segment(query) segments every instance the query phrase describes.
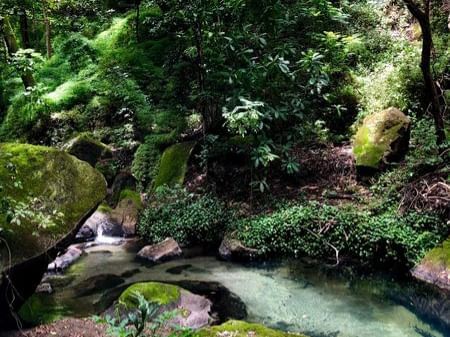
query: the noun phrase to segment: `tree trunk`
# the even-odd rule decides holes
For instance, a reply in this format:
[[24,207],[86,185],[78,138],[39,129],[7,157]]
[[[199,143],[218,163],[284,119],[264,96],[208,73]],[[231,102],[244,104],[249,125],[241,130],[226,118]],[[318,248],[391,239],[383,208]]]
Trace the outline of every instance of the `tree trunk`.
[[25,8],[21,8],[21,10],[19,14],[19,18],[20,30],[22,41],[24,48],[28,49],[31,48],[28,19],[27,15],[26,10]]
[[430,20],[430,12],[431,0],[424,0],[424,11],[412,0],[405,0],[406,5],[411,13],[418,21],[421,27],[422,33],[422,45],[421,64],[420,66],[422,71],[425,87],[427,100],[431,107],[431,111],[434,121],[437,140],[437,144],[440,145],[444,143],[446,139],[443,112],[439,100],[438,90],[434,81],[431,66],[431,60],[433,44]]
[[442,108],[440,104],[438,90],[435,83],[431,70],[431,61],[432,41],[432,37],[431,28],[428,20],[424,25],[421,25],[422,29],[423,41],[421,67],[427,92],[428,101],[431,102],[431,108],[436,130],[437,140],[438,145],[442,144],[446,139]]
[[141,0],[135,0],[136,14],[136,40],[138,44],[140,41],[140,36],[139,32],[140,26],[140,10]]
[[42,0],[43,14],[44,18],[45,34],[45,40],[46,44],[47,58],[51,58],[51,57],[53,53],[51,37],[51,23],[48,16],[48,11],[47,4],[46,0]]
[[[7,49],[9,56],[13,56],[19,49],[17,41],[12,28],[8,17],[0,17],[0,32],[3,37],[4,43]],[[20,75],[24,86],[26,91],[30,88],[35,86],[35,81],[33,76],[31,72],[27,70]]]
[[194,24],[194,36],[197,53],[197,61],[196,59],[198,81],[200,96],[198,103],[197,109],[202,116],[203,122],[203,133],[217,132],[220,131],[221,125],[221,112],[219,108],[212,98],[206,96],[206,76],[203,44],[203,28],[200,16]]

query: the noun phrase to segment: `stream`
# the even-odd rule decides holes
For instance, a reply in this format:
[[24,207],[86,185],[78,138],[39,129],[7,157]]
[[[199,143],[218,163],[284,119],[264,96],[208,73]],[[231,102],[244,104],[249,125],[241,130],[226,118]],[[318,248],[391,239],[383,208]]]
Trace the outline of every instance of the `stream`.
[[184,282],[189,281],[218,282],[239,298],[246,305],[247,321],[258,322],[274,328],[295,332],[302,332],[312,337],[440,337],[450,336],[450,330],[438,322],[450,312],[443,310],[443,299],[438,296],[430,297],[408,284],[400,284],[383,277],[344,276],[330,269],[297,261],[287,261],[256,263],[245,265],[221,261],[212,256],[196,257],[177,260],[154,266],[149,266],[135,260],[136,250],[132,241],[121,242],[116,238],[100,236],[95,244],[85,250],[84,255],[63,274],[46,277],[53,287],[53,294],[36,293],[34,300],[39,301],[42,311],[49,315],[89,316],[105,310],[127,285],[140,281]]

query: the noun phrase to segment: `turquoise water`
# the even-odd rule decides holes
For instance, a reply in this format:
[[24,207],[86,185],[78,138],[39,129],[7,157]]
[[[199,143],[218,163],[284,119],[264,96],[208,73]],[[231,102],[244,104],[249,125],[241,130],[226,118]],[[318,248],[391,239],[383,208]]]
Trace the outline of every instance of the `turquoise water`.
[[64,311],[76,316],[88,316],[101,309],[104,304],[102,299],[117,288],[136,282],[153,280],[157,281],[174,282],[185,280],[215,282],[219,282],[235,294],[246,304],[248,313],[247,320],[261,323],[292,332],[303,332],[313,337],[439,337],[450,336],[420,318],[417,314],[422,308],[414,308],[415,294],[405,291],[396,283],[378,279],[365,279],[341,276],[317,266],[309,266],[296,261],[245,266],[239,264],[220,261],[213,257],[199,257],[174,261],[152,267],[145,266],[135,261],[135,253],[126,250],[121,246],[103,246],[88,248],[87,254],[67,272],[73,279],[70,284],[55,288],[53,295],[39,295],[48,297],[46,302],[65,307]]

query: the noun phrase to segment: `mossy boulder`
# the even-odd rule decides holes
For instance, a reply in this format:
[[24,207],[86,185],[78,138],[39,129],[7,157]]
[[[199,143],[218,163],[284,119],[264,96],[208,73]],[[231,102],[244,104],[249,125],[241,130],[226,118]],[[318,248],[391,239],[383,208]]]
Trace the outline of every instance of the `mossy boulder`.
[[121,295],[119,299],[119,303],[124,305],[129,308],[137,307],[137,302],[135,298],[135,293],[139,293],[143,295],[147,301],[157,303],[160,305],[167,305],[178,301],[181,295],[180,293],[180,289],[178,286],[154,282],[148,282],[144,283],[137,283],[131,286],[124,291]]
[[183,184],[187,168],[188,161],[193,150],[197,142],[185,142],[177,144],[171,146],[165,150],[161,158],[158,173],[154,183],[154,188],[166,185],[170,186],[181,185]]
[[[37,217],[30,216],[20,217],[20,224],[10,222],[7,214],[0,212],[0,226],[4,228],[3,234],[11,249],[13,264],[22,262],[45,251],[75,228],[78,222],[99,204],[106,197],[106,184],[102,175],[86,163],[64,152],[45,147],[22,144],[0,144],[0,180],[3,186],[2,195],[12,199],[16,203],[22,203],[29,206],[26,211],[39,211]],[[48,227],[44,227],[40,220],[44,216],[51,221],[52,225]],[[1,270],[6,265],[0,264]],[[1,257],[7,257],[3,253]]]
[[112,156],[112,152],[110,148],[106,145],[92,138],[85,134],[81,134],[68,142],[64,147],[64,150],[70,154],[83,161],[85,161],[94,166],[102,159],[111,158]]
[[381,163],[401,160],[407,152],[409,143],[410,119],[402,112],[395,108],[391,108],[372,114],[365,118],[363,123],[359,128],[354,138],[353,147],[357,167],[363,167],[376,169],[380,167]]
[[[0,244],[0,269],[3,273],[0,283],[0,325],[16,324],[10,312],[10,298],[15,298],[12,308],[18,309],[31,294],[39,283],[50,262],[69,245],[81,225],[106,195],[106,183],[102,175],[87,163],[79,160],[65,152],[46,147],[23,144],[0,144],[0,200],[6,201],[7,207],[0,210],[0,220],[1,236],[9,245]],[[8,257],[11,252],[11,261]]]
[[290,337],[294,336],[303,337],[307,337],[304,335],[285,332],[268,328],[260,324],[244,322],[244,321],[231,320],[221,325],[212,327],[200,330],[198,334],[201,337],[233,336],[236,337]]
[[136,293],[142,294],[147,301],[160,304],[160,312],[176,310],[178,314],[169,322],[178,326],[187,327],[195,329],[201,328],[210,324],[213,320],[210,315],[212,304],[210,300],[202,296],[197,295],[175,285],[166,284],[154,282],[148,282],[144,283],[138,283],[131,286],[122,293],[118,301],[120,309],[133,310],[137,305]]
[[450,237],[449,239],[426,254],[426,255],[422,260],[412,271],[414,277],[420,280],[437,286],[443,289],[450,290]]

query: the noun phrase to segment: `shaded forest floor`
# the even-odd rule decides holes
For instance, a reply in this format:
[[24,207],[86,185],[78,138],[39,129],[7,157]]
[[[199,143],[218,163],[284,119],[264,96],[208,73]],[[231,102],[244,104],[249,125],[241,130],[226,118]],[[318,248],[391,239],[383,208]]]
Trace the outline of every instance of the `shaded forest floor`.
[[99,324],[94,323],[91,319],[82,319],[68,318],[54,323],[38,326],[31,329],[27,329],[20,331],[0,333],[0,337],[49,337],[53,336],[62,337],[102,337],[106,336],[106,328]]

